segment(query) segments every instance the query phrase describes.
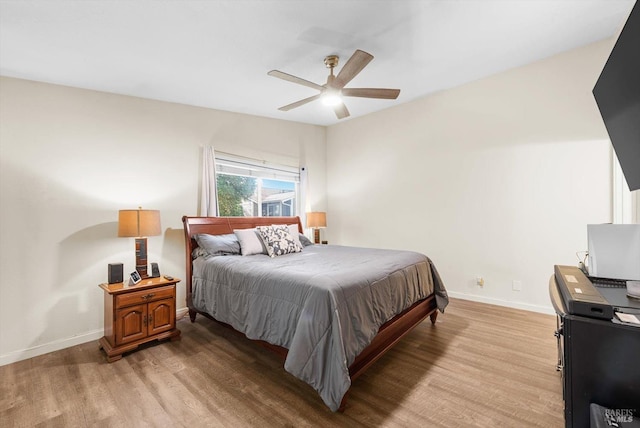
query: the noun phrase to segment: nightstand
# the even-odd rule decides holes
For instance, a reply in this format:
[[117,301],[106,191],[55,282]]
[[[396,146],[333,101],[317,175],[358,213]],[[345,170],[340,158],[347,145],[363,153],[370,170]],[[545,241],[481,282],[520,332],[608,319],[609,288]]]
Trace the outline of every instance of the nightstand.
[[136,285],[128,285],[128,283],[98,284],[104,291],[104,336],[99,340],[100,348],[104,350],[109,363],[121,359],[123,353],[136,349],[140,345],[147,342],[164,339],[179,340],[181,332],[176,327],[176,284],[181,281],[176,278],[168,280],[163,277],[144,279]]

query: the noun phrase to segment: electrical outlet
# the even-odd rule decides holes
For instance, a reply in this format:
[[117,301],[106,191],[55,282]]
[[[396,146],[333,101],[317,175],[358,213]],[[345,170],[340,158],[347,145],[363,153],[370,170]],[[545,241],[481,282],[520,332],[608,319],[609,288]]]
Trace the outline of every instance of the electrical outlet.
[[522,285],[521,281],[517,280],[513,280],[512,285],[512,290],[515,291],[521,291]]
[[484,281],[483,277],[478,275],[477,277],[476,275],[476,284],[481,287],[484,286]]

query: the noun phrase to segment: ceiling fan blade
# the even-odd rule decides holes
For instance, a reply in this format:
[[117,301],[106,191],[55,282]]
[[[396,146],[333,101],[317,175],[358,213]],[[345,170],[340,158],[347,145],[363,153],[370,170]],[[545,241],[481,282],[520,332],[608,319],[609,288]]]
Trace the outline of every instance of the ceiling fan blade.
[[288,111],[290,110],[301,106],[317,99],[320,98],[321,94],[318,94],[311,97],[306,98],[301,100],[284,106],[279,108],[278,110],[284,111]]
[[277,70],[270,70],[267,74],[274,77],[278,78],[295,83],[312,88],[318,90],[323,91],[325,88],[322,86],[306,80]]
[[334,111],[338,119],[342,119],[348,117],[350,114],[347,108],[344,103],[340,103],[335,106],[334,107]]
[[372,98],[385,99],[395,99],[399,96],[400,90],[398,89],[376,88],[344,88],[341,92],[343,96],[356,97]]
[[332,86],[337,89],[341,89],[357,75],[374,57],[370,54],[361,50],[356,50],[342,68],[334,80]]

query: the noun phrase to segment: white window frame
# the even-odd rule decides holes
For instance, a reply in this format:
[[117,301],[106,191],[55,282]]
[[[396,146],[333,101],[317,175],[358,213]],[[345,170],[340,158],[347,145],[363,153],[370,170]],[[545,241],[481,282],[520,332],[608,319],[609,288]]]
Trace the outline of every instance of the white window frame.
[[638,195],[639,191],[630,192],[629,188],[620,165],[617,157],[612,147],[612,174],[613,196],[613,223],[619,224],[640,223],[640,196]]
[[[243,157],[226,153],[216,152],[215,164],[216,170],[216,174],[224,174],[244,176],[291,182],[295,183],[295,188],[296,199],[294,216],[300,216],[303,196],[300,184],[301,176],[301,168],[277,164],[264,160],[260,160]],[[261,189],[258,188],[257,214],[262,218]]]

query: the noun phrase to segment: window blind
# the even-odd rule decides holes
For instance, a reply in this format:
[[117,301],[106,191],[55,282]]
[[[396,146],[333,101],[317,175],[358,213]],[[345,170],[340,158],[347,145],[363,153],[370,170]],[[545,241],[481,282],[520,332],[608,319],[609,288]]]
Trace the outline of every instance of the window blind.
[[275,164],[268,162],[220,153],[216,153],[216,172],[219,173],[255,177],[286,181],[296,182],[300,182],[300,171],[298,167],[287,166]]

